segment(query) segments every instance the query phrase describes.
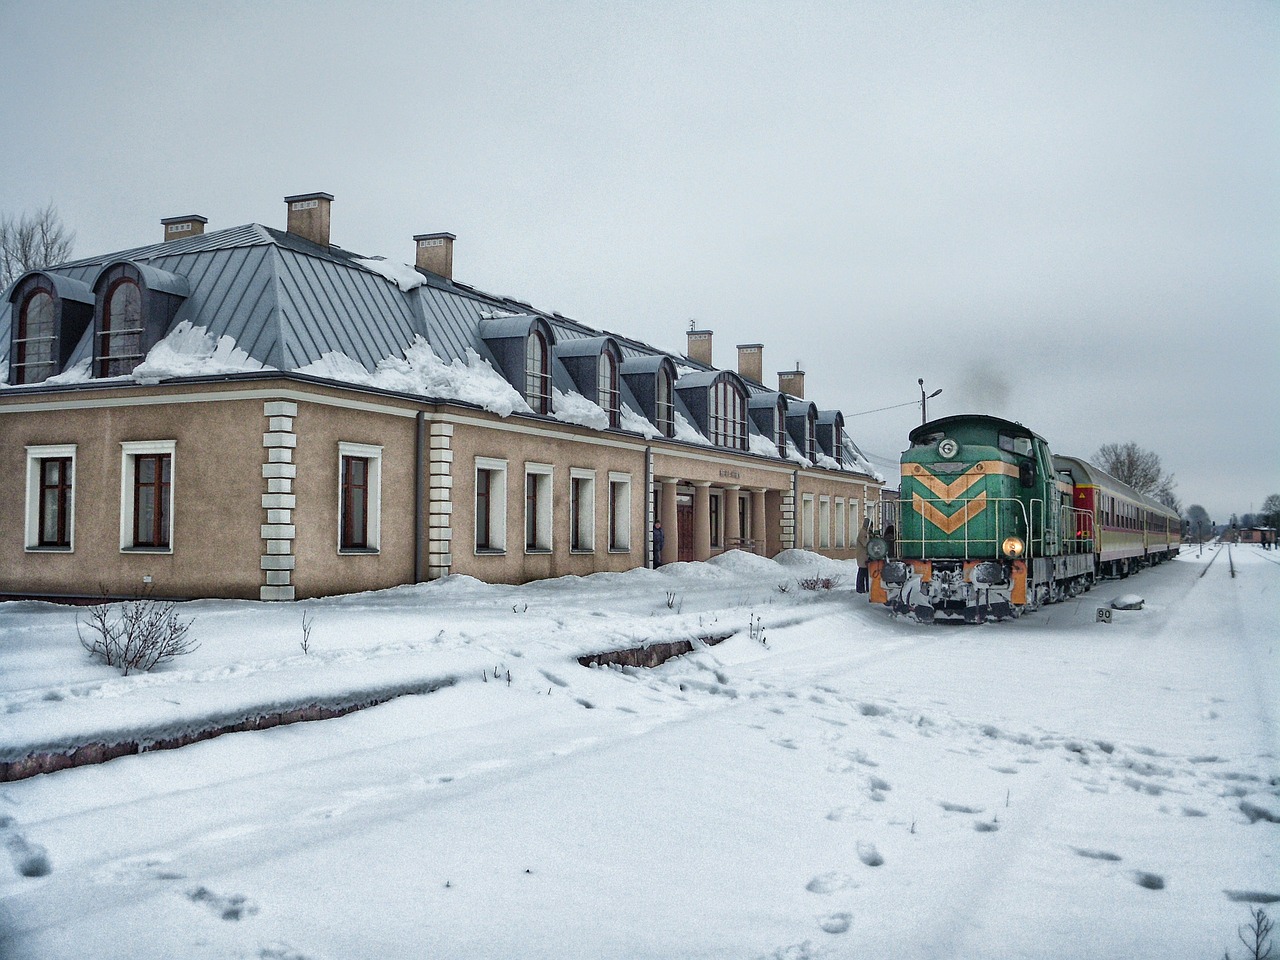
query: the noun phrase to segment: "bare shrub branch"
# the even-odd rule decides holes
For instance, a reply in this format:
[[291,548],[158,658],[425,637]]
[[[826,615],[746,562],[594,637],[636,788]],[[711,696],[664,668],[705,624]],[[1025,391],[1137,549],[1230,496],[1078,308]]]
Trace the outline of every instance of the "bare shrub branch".
[[93,656],[106,664],[120,669],[125,676],[137,671],[147,672],[162,663],[194,651],[200,644],[188,635],[194,619],[184,620],[177,615],[175,603],[160,601],[150,597],[114,603],[104,600],[87,608],[85,622],[77,621],[77,633],[82,647]]

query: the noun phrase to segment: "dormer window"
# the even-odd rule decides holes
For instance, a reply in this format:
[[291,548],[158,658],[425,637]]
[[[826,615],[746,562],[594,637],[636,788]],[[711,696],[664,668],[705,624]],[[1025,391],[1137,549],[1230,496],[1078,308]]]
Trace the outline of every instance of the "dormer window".
[[567,375],[574,391],[597,405],[607,414],[609,428],[618,428],[620,421],[620,395],[619,372],[621,361],[620,349],[611,336],[563,338],[554,346],[554,356],[560,371]]
[[39,383],[63,370],[92,319],[94,298],[91,288],[81,281],[47,271],[33,271],[21,277],[13,286],[9,294],[12,322],[9,328],[9,384],[16,385]]
[[598,362],[598,405],[608,414],[610,427],[617,428],[619,424],[620,399],[618,381],[618,361],[607,348],[600,354]]
[[709,423],[710,431],[709,438],[716,445],[736,449],[745,449],[747,438],[745,415],[745,398],[735,383],[727,378],[721,378],[711,387],[711,398]]
[[526,341],[525,388],[525,399],[534,412],[545,415],[550,411],[551,390],[550,357],[546,341],[542,333],[536,329],[531,331]]
[[820,450],[835,461],[838,466],[843,466],[843,447],[844,419],[842,413],[838,410],[827,410],[818,412],[817,423],[817,439]]
[[134,280],[123,277],[112,284],[106,296],[98,337],[98,376],[107,377],[128,374],[142,359],[142,301],[140,288]]
[[758,391],[751,394],[748,405],[750,415],[756,430],[776,448],[778,457],[786,459],[787,453],[787,397],[780,392]]
[[656,374],[655,389],[655,427],[666,437],[672,436],[674,431],[674,413],[673,382],[671,373],[665,366],[661,366]]
[[787,431],[801,456],[811,463],[816,463],[817,455],[816,433],[818,414],[816,406],[811,402],[792,401],[788,404],[786,421]]
[[480,319],[477,330],[480,341],[477,345],[483,353],[487,351],[496,368],[510,385],[521,393],[534,413],[545,415],[551,413],[553,332],[546,321],[534,315],[524,314]]
[[93,285],[96,297],[97,319],[93,342],[94,371],[97,377],[111,377],[129,374],[145,357],[148,352],[168,331],[180,307],[190,291],[186,279],[143,263],[123,260],[106,265],[99,273]]
[[50,290],[38,285],[24,300],[19,311],[16,335],[14,343],[14,361],[13,384],[29,384],[44,380],[55,372],[54,346],[56,342],[55,327],[56,305]]
[[637,411],[657,429],[661,435],[668,438],[674,436],[675,420],[675,367],[670,358],[660,355],[652,354],[627,357],[619,366],[619,371],[628,393],[627,402],[636,405]]

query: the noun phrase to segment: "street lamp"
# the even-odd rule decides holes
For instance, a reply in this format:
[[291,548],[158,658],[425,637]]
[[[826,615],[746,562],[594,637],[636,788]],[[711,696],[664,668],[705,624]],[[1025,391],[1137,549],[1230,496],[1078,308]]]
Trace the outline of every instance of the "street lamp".
[[921,425],[927,422],[927,400],[936,397],[942,392],[941,387],[926,396],[925,392],[923,379],[919,377],[918,384],[920,388],[921,396],[920,400],[922,415]]

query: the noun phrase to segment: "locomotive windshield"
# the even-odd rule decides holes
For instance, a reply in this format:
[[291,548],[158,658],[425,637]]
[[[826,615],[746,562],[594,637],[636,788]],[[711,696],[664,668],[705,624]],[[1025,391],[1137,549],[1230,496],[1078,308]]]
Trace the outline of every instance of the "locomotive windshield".
[[928,447],[933,445],[944,438],[944,434],[940,432],[921,436],[912,442],[912,447]]
[[1032,450],[1032,443],[1031,438],[1011,435],[1001,432],[998,439],[999,449],[1021,456],[1031,456]]

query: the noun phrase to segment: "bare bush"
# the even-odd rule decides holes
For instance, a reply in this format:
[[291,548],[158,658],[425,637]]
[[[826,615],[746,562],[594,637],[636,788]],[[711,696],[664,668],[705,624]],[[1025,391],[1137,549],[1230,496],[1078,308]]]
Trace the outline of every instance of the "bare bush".
[[832,577],[815,577],[798,579],[797,583],[802,590],[810,591],[825,590],[830,590],[838,586],[843,582],[843,578],[837,576]]
[[117,603],[105,601],[88,607],[86,622],[77,621],[77,632],[81,645],[93,656],[110,666],[119,668],[125,676],[136,671],[147,672],[162,663],[195,650],[200,644],[188,635],[194,619],[184,620],[177,615],[175,603],[160,601],[148,596]]
[[[1238,927],[1238,938],[1246,949],[1245,960],[1269,960],[1272,956],[1271,934],[1274,925],[1265,910],[1257,908],[1250,912],[1251,923]],[[1224,960],[1231,960],[1230,952],[1224,952]]]

